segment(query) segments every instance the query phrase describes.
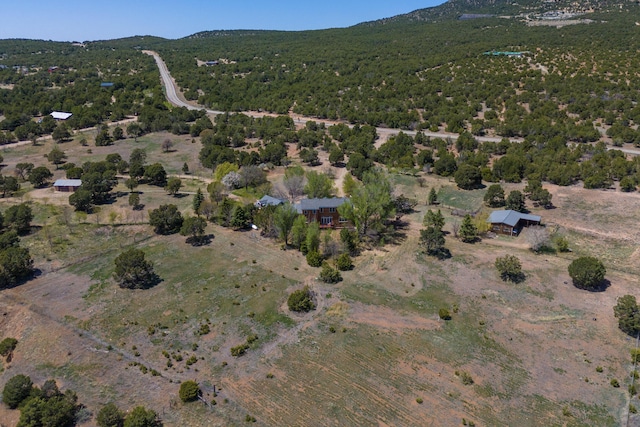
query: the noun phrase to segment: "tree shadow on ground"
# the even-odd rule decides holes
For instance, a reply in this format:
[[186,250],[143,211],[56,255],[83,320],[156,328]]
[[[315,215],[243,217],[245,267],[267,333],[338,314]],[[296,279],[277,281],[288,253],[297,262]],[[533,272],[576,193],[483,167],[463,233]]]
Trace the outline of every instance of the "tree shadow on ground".
[[191,236],[186,239],[186,243],[190,244],[195,247],[209,245],[214,237],[213,233],[208,235],[200,236]]

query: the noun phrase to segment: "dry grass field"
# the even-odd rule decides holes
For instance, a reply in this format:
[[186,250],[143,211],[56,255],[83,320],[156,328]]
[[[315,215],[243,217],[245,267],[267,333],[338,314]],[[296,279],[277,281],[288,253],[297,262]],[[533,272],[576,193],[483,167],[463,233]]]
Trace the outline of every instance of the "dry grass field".
[[[453,257],[442,262],[419,253],[418,241],[428,190],[436,187],[447,223],[444,230],[451,231],[451,209],[484,210],[481,202],[485,190],[460,191],[447,179],[427,175],[422,188],[412,176],[392,175],[397,193],[419,199],[416,212],[405,217],[407,224],[392,243],[362,253],[340,284],[328,285],[316,279],[320,270],[309,267],[302,255],[254,232],[236,232],[210,224],[206,231],[214,235],[209,246],[191,247],[182,236],[156,236],[146,223],[149,209],[172,202],[188,213],[192,197],[171,197],[158,187],[141,186],[143,210],[135,213],[127,206],[127,190],[121,182],[116,202],[87,217],[71,213],[66,198],[47,189],[32,191],[28,183],[17,197],[1,200],[2,207],[25,200],[35,209],[37,230],[22,240],[32,254],[40,275],[20,286],[0,292],[0,337],[11,336],[20,340],[12,362],[2,365],[0,385],[17,373],[26,373],[38,384],[53,376],[62,387],[76,390],[81,400],[93,413],[112,400],[125,410],[141,404],[157,410],[167,426],[217,426],[246,425],[245,415],[255,416],[258,426],[454,426],[458,425],[497,426],[614,426],[626,423],[632,341],[618,330],[612,309],[618,296],[637,293],[639,194],[544,185],[553,193],[554,210],[531,209],[551,228],[568,237],[573,253],[531,253],[524,237],[502,237],[465,245],[449,234],[446,245]],[[210,173],[196,167],[200,145],[189,138],[158,134],[119,142],[109,147],[81,147],[77,140],[61,145],[71,161],[79,164],[117,152],[127,159],[132,148],[146,148],[149,162],[161,161],[170,173],[179,174],[185,161],[200,178],[210,178]],[[113,259],[129,246],[144,249],[163,281],[149,290],[120,290],[112,279]],[[566,267],[577,255],[592,254],[604,260],[610,285],[604,292],[588,293],[572,286]],[[45,165],[51,142],[36,147],[26,146],[2,151],[6,172],[21,160]],[[496,257],[512,253],[521,259],[527,279],[519,284],[501,282],[493,265]],[[286,300],[290,292],[307,284],[315,292],[317,309],[305,315],[288,312]],[[178,403],[179,383],[190,378],[200,382],[206,401],[216,400],[216,406]],[[256,335],[244,356],[232,357],[229,349]],[[1,424],[14,427],[18,414],[0,407]],[[163,153],[159,145],[167,136],[176,142],[175,152]],[[189,193],[207,185],[195,179],[183,189]],[[439,308],[451,310],[452,320],[439,320]],[[623,385],[618,389],[609,384],[614,377]],[[504,189],[522,189],[523,184],[509,184]],[[630,425],[640,425],[634,415]],[[283,175],[276,169],[269,177]]]

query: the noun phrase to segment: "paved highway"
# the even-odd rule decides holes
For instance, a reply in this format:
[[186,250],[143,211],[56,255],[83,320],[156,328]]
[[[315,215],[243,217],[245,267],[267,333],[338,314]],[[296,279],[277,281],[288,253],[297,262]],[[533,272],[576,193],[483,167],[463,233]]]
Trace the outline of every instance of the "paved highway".
[[[187,102],[179,97],[177,86],[170,73],[166,65],[158,53],[151,51],[142,51],[146,54],[153,56],[160,72],[163,84],[166,90],[166,95],[170,103],[191,110],[200,110],[204,107],[197,107]],[[415,136],[417,132],[390,128],[376,127],[377,131],[380,136],[379,144],[385,141],[391,136],[396,135],[401,131],[409,135]],[[328,126],[339,123],[344,123],[335,121],[319,120],[315,118],[299,116],[292,116],[294,123],[302,125],[309,120],[313,120]],[[434,138],[439,138],[456,140],[459,135],[454,133],[440,132],[431,132],[422,130],[422,133],[426,136]],[[640,155],[640,150],[629,148],[607,146],[607,150],[619,150],[625,153],[636,156]],[[504,138],[500,137],[476,136],[477,140],[483,142],[499,142]],[[272,114],[246,111],[243,114],[254,117],[263,117]],[[209,114],[223,114],[226,112],[221,111],[205,109]],[[522,142],[523,138],[509,138],[514,142]],[[352,125],[346,123],[350,128]]]

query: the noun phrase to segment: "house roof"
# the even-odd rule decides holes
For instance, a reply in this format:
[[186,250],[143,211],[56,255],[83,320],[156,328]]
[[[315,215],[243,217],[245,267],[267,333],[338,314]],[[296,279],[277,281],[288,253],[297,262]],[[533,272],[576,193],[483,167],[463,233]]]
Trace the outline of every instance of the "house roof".
[[511,210],[501,210],[497,211],[493,211],[488,218],[488,222],[493,224],[496,223],[504,224],[514,227],[520,220],[524,220],[540,222],[541,221],[541,217],[537,215],[526,214]]
[[64,187],[77,187],[81,186],[82,182],[80,179],[59,179],[54,182],[54,187],[59,187],[57,186]]
[[337,198],[323,198],[307,199],[303,199],[298,203],[295,206],[299,213],[305,210],[317,210],[321,208],[336,208],[340,206],[350,199],[346,198]]
[[280,199],[268,195],[264,195],[256,204],[260,206],[277,206],[284,203],[284,200]]
[[54,119],[61,120],[65,120],[72,116],[72,113],[70,113],[54,111],[54,112],[51,113],[51,115]]

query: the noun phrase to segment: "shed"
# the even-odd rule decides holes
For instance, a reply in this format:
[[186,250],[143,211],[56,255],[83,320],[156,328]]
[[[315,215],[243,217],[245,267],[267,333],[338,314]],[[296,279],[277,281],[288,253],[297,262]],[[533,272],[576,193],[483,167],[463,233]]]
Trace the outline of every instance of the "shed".
[[512,210],[499,210],[491,213],[488,220],[491,225],[491,231],[499,234],[510,235],[518,235],[524,226],[540,225],[541,221],[541,217],[537,215],[526,214]]
[[104,88],[113,87],[114,85],[114,83],[110,82],[103,82],[99,85]]
[[66,120],[73,115],[70,113],[54,111],[50,115],[56,120]]
[[80,179],[59,179],[54,182],[54,187],[55,191],[64,192],[74,192],[81,186],[82,182]]
[[280,205],[284,203],[284,200],[267,195],[265,195],[259,200],[254,204],[258,207],[272,206],[276,206]]

